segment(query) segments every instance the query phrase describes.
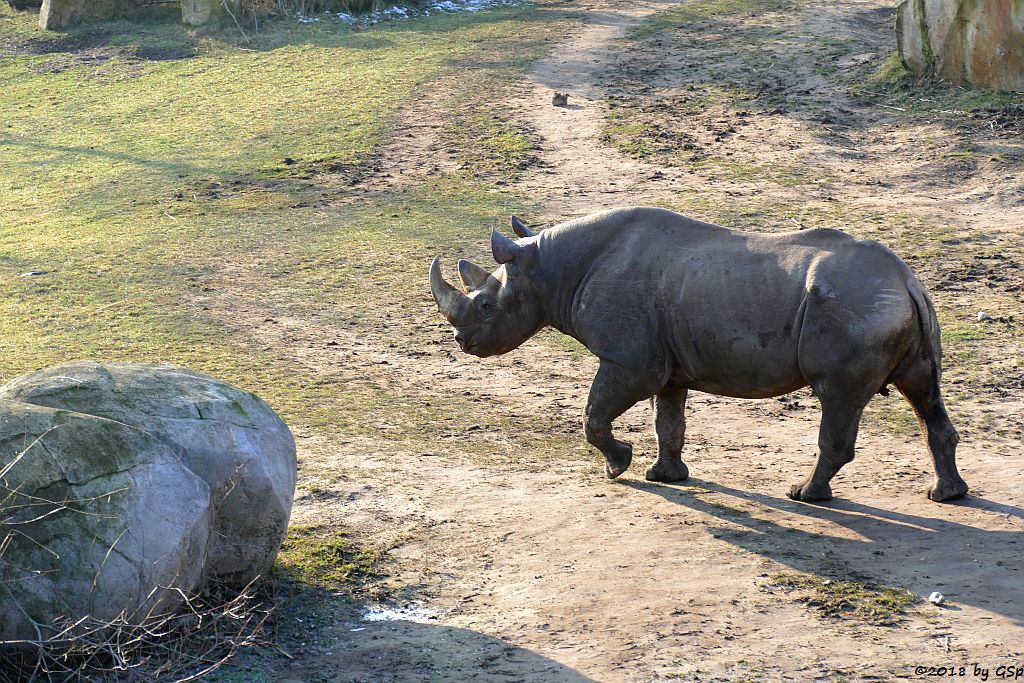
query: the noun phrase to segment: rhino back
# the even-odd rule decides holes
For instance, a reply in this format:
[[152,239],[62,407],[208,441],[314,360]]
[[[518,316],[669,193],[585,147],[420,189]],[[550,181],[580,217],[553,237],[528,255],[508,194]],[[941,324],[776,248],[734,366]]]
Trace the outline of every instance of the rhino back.
[[[856,334],[866,335],[879,325],[879,291],[890,327],[902,325],[911,315],[905,284],[909,271],[896,256],[880,245],[860,241],[834,229],[775,234],[744,233],[694,221],[670,212],[652,209],[636,209],[599,215],[593,222],[574,225],[566,232],[578,240],[574,267],[585,269],[572,295],[571,332],[598,357],[668,380],[718,394],[752,397],[782,394],[805,384],[800,365],[800,342],[808,293],[829,293],[860,322]],[[815,310],[825,317],[830,311],[819,305]],[[820,321],[816,330],[829,327],[827,321]]]

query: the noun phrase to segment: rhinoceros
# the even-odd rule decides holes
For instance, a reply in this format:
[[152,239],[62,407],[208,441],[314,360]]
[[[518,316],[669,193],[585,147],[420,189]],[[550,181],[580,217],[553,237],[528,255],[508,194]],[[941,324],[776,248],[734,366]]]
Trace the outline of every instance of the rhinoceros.
[[606,475],[615,479],[632,463],[632,446],[613,437],[612,422],[639,401],[652,398],[659,456],[646,472],[647,480],[663,482],[686,480],[689,472],[681,457],[685,431],[684,405],[689,390],[750,399],[775,397],[810,385],[821,406],[817,462],[808,476],[788,491],[794,500],[819,501],[832,498],[830,480],[852,458],[862,412],[873,395],[895,385],[915,411],[933,460],[936,478],[926,493],[933,502],[963,497],[968,489],[954,462],[959,435],[949,420],[940,391],[941,358],[940,331],[932,302],[920,281],[901,259],[883,245],[828,228],[776,234],[738,232],[657,208],[636,207],[612,210],[569,221],[536,234],[514,216],[511,222],[517,241],[491,231],[491,252],[499,267],[492,273],[464,259],[457,263],[462,289],[445,282],[436,257],[429,268],[430,287],[439,309],[455,329],[455,340],[463,351],[481,358],[509,352],[548,325],[576,339],[601,360],[584,411],[586,440],[604,454]]

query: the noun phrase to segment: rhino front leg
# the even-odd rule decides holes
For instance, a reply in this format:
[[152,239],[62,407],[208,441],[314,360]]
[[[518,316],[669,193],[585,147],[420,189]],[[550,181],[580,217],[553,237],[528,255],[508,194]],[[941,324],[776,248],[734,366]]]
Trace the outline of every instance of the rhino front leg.
[[644,381],[633,373],[615,364],[602,360],[592,385],[585,410],[584,423],[586,437],[589,443],[601,451],[605,459],[605,470],[608,478],[615,479],[628,468],[632,459],[632,447],[629,443],[615,439],[612,434],[612,422],[632,406],[653,394],[655,390],[646,386]]
[[645,476],[648,481],[669,482],[685,480],[688,476],[688,469],[681,457],[685,434],[685,403],[687,396],[687,389],[670,389],[666,388],[657,394],[654,400],[655,422],[659,451],[657,460],[647,471]]
[[803,501],[823,501],[833,498],[829,482],[842,467],[853,460],[859,425],[864,406],[822,398],[822,418],[820,426],[818,443],[819,451],[816,464],[810,475],[802,482],[793,486],[788,494],[791,499]]

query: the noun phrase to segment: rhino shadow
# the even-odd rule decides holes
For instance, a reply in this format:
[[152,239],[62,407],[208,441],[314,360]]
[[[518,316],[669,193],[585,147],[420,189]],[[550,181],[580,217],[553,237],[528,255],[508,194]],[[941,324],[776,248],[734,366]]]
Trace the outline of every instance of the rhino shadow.
[[396,621],[361,625],[365,630],[347,634],[353,638],[339,640],[334,656],[318,663],[315,670],[329,674],[329,680],[339,683],[355,683],[366,681],[389,683],[456,681],[499,683],[521,681],[543,681],[547,683],[596,683],[592,679],[552,659],[494,637],[468,629],[436,624]]
[[[838,579],[869,579],[882,584],[903,587],[923,597],[936,590],[948,596],[951,602],[972,606],[1003,615],[1024,626],[1024,603],[1018,599],[1024,572],[1024,530],[988,530],[937,517],[926,517],[883,509],[839,498],[822,505],[800,503],[751,491],[743,491],[692,477],[677,486],[629,480],[621,483],[634,489],[663,497],[670,502],[731,523],[728,527],[710,527],[717,538],[800,571],[828,575]],[[857,534],[860,539],[831,536],[827,531],[807,530],[753,516],[746,511],[712,502],[691,490],[696,488],[760,505],[792,515],[800,515],[843,527]],[[974,497],[936,509],[938,513],[949,508],[966,507],[1003,516],[1008,520],[1024,520],[1023,508]]]
[[[286,579],[283,590],[290,593],[276,611],[272,648],[255,648],[242,651],[227,665],[204,680],[214,683],[266,683],[270,681],[291,682],[321,680],[337,683],[430,683],[441,681],[512,683],[516,681],[543,681],[553,683],[596,683],[592,679],[552,659],[499,638],[469,629],[445,625],[437,621],[420,622],[401,619],[382,621],[363,621],[362,613],[369,605],[366,600],[305,584],[299,586],[293,582],[300,579],[279,567],[275,571],[278,579]],[[415,590],[404,597],[416,598]],[[409,601],[397,600],[397,606]]]

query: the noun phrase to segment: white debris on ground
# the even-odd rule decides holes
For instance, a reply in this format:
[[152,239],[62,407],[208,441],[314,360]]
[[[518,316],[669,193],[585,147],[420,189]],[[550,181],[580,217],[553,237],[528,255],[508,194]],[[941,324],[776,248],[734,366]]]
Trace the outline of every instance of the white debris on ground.
[[365,622],[394,621],[407,621],[417,623],[426,623],[436,621],[439,617],[437,612],[424,607],[419,603],[411,603],[404,607],[400,607],[380,605],[364,607],[360,612],[361,619]]
[[329,19],[351,25],[373,25],[383,21],[403,20],[421,16],[429,16],[433,13],[445,13],[474,12],[492,8],[517,4],[520,0],[436,0],[418,7],[396,6],[386,7],[366,14],[358,15],[343,12],[335,13],[328,13],[318,16],[297,15],[297,20],[301,23],[317,23],[324,19]]

